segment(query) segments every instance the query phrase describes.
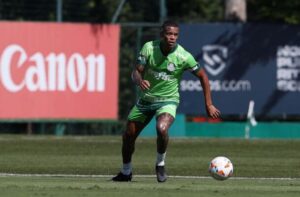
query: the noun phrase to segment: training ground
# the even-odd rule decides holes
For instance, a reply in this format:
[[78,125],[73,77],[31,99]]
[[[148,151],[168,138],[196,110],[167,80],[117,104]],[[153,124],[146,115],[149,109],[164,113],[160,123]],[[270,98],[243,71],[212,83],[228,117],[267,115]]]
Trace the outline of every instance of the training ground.
[[[166,161],[169,178],[165,184],[157,183],[154,174],[154,167],[156,152],[155,138],[138,138],[136,145],[136,151],[133,158],[134,175],[132,183],[115,183],[109,180],[119,171],[121,163],[121,136],[103,136],[73,137],[1,135],[0,140],[0,184],[1,196],[84,196],[103,196],[107,197],[124,195],[141,197],[148,196],[236,196],[283,196],[287,197],[300,195],[300,156],[299,152],[300,146],[300,140],[257,140],[235,139],[187,138],[170,138]],[[225,181],[217,181],[211,178],[208,173],[208,165],[210,160],[217,155],[224,155],[231,159],[234,165],[234,176]]]

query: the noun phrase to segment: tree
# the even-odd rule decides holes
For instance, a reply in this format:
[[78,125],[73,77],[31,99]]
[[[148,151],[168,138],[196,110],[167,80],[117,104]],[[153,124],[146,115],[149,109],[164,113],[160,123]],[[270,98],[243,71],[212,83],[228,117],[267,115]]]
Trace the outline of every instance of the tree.
[[277,23],[296,24],[300,24],[300,1],[292,0],[287,1],[277,0],[248,0],[247,2],[248,14],[248,21],[251,22],[260,22]]
[[225,20],[237,22],[246,22],[247,17],[246,8],[246,0],[226,0],[225,3]]

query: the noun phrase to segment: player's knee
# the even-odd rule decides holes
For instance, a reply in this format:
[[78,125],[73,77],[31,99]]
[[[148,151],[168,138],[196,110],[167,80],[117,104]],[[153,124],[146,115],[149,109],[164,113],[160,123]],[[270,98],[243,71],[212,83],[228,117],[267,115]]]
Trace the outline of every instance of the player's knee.
[[168,128],[167,124],[163,123],[158,123],[156,126],[157,134],[163,136],[167,136],[168,134]]
[[131,140],[136,138],[139,132],[139,129],[137,127],[139,126],[134,122],[128,122],[126,129],[126,130],[123,134],[123,139],[129,139]]
[[136,137],[136,132],[131,130],[126,130],[123,135],[123,139],[135,139]]

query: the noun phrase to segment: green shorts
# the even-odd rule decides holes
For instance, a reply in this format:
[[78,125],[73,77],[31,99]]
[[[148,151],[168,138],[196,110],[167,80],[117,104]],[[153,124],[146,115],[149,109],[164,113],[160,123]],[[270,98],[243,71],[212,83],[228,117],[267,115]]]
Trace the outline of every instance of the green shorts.
[[178,103],[170,101],[160,102],[154,102],[154,103],[141,100],[140,99],[134,107],[133,107],[128,116],[128,120],[133,121],[144,122],[147,118],[151,118],[155,115],[157,116],[163,113],[167,113],[171,115],[175,118],[177,109]]

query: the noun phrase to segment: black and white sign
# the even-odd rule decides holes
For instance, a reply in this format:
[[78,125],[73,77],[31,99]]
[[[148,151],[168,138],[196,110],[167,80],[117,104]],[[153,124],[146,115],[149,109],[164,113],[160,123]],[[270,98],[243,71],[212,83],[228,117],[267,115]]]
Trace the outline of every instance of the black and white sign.
[[[205,70],[210,80],[213,102],[225,115],[246,115],[250,100],[255,101],[255,114],[266,117],[270,116],[287,115],[300,115],[300,26],[295,26],[268,24],[223,24],[203,24],[181,25],[181,29],[179,43],[185,48],[193,54],[195,58]],[[203,93],[200,81],[190,73],[186,72],[180,84],[181,103],[177,112],[193,115],[200,115],[205,114]]]

